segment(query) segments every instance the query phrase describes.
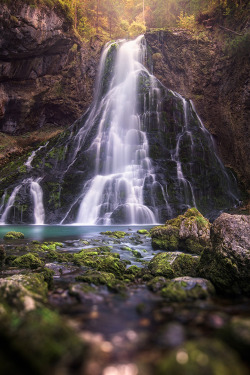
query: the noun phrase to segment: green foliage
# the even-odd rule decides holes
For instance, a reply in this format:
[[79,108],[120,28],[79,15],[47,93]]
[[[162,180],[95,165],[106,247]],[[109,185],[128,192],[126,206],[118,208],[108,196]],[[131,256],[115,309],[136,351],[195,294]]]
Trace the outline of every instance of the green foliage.
[[146,26],[142,23],[134,21],[129,27],[128,31],[130,36],[133,37],[135,37],[141,34],[144,34],[146,30]]
[[195,31],[196,27],[196,23],[194,14],[193,14],[189,16],[182,11],[181,12],[179,18],[178,16],[179,20],[177,21],[177,25],[181,28],[187,29],[191,31]]
[[248,56],[249,54],[250,36],[250,32],[247,33],[241,36],[235,36],[234,38],[230,38],[226,43],[225,47],[225,51],[228,55],[233,56],[240,56],[238,57]]

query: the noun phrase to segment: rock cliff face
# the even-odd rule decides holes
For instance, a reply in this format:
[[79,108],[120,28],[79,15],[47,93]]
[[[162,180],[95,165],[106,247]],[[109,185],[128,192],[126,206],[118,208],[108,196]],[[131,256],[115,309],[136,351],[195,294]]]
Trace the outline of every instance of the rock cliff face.
[[240,58],[225,56],[217,46],[210,42],[201,41],[197,42],[184,32],[173,33],[164,31],[146,34],[146,39],[152,51],[153,72],[165,86],[179,93],[193,101],[197,110],[205,125],[213,135],[224,163],[235,170],[238,176],[249,189],[250,179],[249,134],[249,127],[248,118],[250,98],[249,68],[249,63],[246,55]]
[[83,46],[73,34],[70,23],[57,9],[50,9],[44,6],[38,8],[17,2],[9,6],[0,4],[0,131],[13,134],[30,131],[48,124],[68,126],[86,110],[92,99],[92,92],[101,46],[98,42]]

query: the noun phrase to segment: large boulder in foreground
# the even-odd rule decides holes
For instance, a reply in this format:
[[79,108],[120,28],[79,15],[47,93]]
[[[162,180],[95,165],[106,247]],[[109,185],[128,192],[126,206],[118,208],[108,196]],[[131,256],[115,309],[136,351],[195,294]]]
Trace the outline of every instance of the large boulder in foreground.
[[200,260],[199,273],[201,276],[211,280],[217,289],[219,291],[226,294],[239,294],[250,295],[250,216],[240,215],[232,215],[224,213],[215,220],[211,229],[211,236],[212,248],[204,250]]
[[152,242],[153,248],[166,250],[168,251],[183,250],[192,254],[201,254],[205,247],[210,246],[210,227],[211,225],[207,219],[195,208],[190,208],[182,215],[180,215],[176,218],[167,221],[165,225],[156,227],[151,230]]

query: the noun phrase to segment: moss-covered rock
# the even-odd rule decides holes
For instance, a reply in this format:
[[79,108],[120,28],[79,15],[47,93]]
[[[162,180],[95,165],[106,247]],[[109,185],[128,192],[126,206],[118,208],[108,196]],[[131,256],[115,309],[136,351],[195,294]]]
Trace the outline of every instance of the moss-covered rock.
[[185,276],[189,276],[193,277],[197,276],[197,271],[199,263],[199,257],[195,257],[188,254],[178,254],[177,256],[171,264],[171,266],[174,272],[175,277]]
[[16,257],[14,261],[12,262],[12,266],[20,268],[26,268],[35,269],[44,266],[44,263],[38,256],[31,253],[29,253],[24,255]]
[[174,277],[174,272],[171,266],[171,262],[175,257],[175,255],[168,253],[160,253],[156,255],[155,255],[151,261],[149,262],[148,267],[153,276],[163,276],[170,279]]
[[126,232],[120,231],[113,231],[115,232],[109,231],[105,231],[107,232],[103,232],[99,233],[102,235],[106,235],[110,237],[117,238],[117,239],[124,238],[127,234]]
[[197,274],[197,270],[199,262],[198,257],[194,257],[188,254],[178,253],[171,253],[160,253],[154,256],[152,260],[149,262],[148,267],[153,276],[163,276],[167,278],[172,278],[182,276],[190,276],[195,277]]
[[11,240],[24,239],[24,234],[20,232],[10,231],[11,232],[7,232],[4,236],[4,240]]
[[176,349],[162,359],[159,360],[154,372],[155,375],[164,375],[168,374],[175,375],[199,375],[203,374],[210,375],[246,375],[247,371],[235,352],[221,342],[215,339],[207,339],[205,340],[189,341],[184,345]]
[[146,229],[142,229],[137,231],[138,234],[147,235],[148,237],[149,233]]
[[48,286],[47,282],[45,280],[45,276],[41,273],[31,273],[24,275],[15,275],[4,279],[0,279],[0,302],[6,305],[10,308],[20,312],[26,312],[32,310],[36,308],[46,301],[47,298]]
[[94,272],[90,271],[76,277],[76,281],[82,281],[90,284],[99,285],[105,285],[109,287],[111,287],[116,283],[116,279],[113,273],[101,272],[96,271]]
[[166,284],[167,283],[167,279],[165,277],[161,276],[158,276],[154,278],[147,283],[148,288],[154,292],[157,292],[163,289],[163,288]]
[[170,280],[167,280],[166,285],[161,291],[161,295],[169,301],[174,302],[182,302],[192,300],[200,299],[204,299],[209,297],[214,294],[214,288],[210,281],[204,279],[198,278],[184,277],[181,277]]
[[211,235],[212,247],[205,250],[201,256],[199,268],[199,274],[203,277],[210,279],[220,293],[227,294],[241,294],[250,295],[250,275],[249,271],[250,267],[250,217],[242,215],[230,215],[225,213],[215,220],[211,229]]
[[82,365],[86,356],[86,345],[78,337],[72,329],[68,326],[66,321],[55,312],[45,308],[40,308],[26,313],[23,317],[19,318],[11,316],[3,322],[0,329],[2,346],[1,355],[1,370],[5,374],[22,374],[26,373],[42,375],[43,374],[52,374],[56,372],[55,367],[68,372],[70,368],[78,371]]
[[183,250],[192,254],[201,254],[201,253],[205,247],[210,246],[210,224],[208,220],[202,216],[202,214],[195,208],[190,208],[183,214],[174,219],[168,220],[164,226],[159,226],[151,229],[152,245],[154,249],[163,249],[168,251]]
[[94,269],[98,271],[104,271],[102,272],[112,273],[117,276],[122,276],[126,268],[126,264],[118,258],[115,253],[101,254],[100,251],[89,251],[83,250],[73,256],[73,260],[75,264],[85,266]]

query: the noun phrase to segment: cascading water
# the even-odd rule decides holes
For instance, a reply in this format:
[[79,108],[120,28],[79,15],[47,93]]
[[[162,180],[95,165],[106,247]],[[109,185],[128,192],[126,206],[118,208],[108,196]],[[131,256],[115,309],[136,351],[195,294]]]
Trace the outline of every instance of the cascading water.
[[148,61],[145,38],[141,36],[133,41],[119,41],[107,44],[101,57],[93,103],[87,112],[60,136],[41,146],[26,159],[21,160],[13,171],[7,167],[0,177],[0,192],[2,196],[0,208],[0,223],[36,223],[121,224],[142,224],[162,222],[183,212],[191,206],[195,206],[208,217],[214,218],[222,211],[239,203],[239,194],[235,180],[226,170],[216,153],[211,135],[204,127],[195,110],[192,102],[163,86],[148,70],[145,66]]
[[137,91],[138,79],[145,68],[142,64],[145,58],[145,47],[142,43],[142,36],[133,41],[122,42],[118,47],[114,73],[106,98],[97,134],[90,147],[96,148],[96,176],[86,185],[87,190],[81,204],[77,218],[77,223],[88,224],[110,224],[117,215],[120,221],[131,224],[140,223],[156,223],[156,218],[153,207],[144,206],[143,189],[145,178],[155,178],[149,155],[148,143],[142,116],[140,115]]
[[45,215],[43,203],[43,192],[39,184],[41,178],[36,181],[31,180],[30,189],[31,194],[32,194],[34,205],[34,214],[35,224],[44,224]]

